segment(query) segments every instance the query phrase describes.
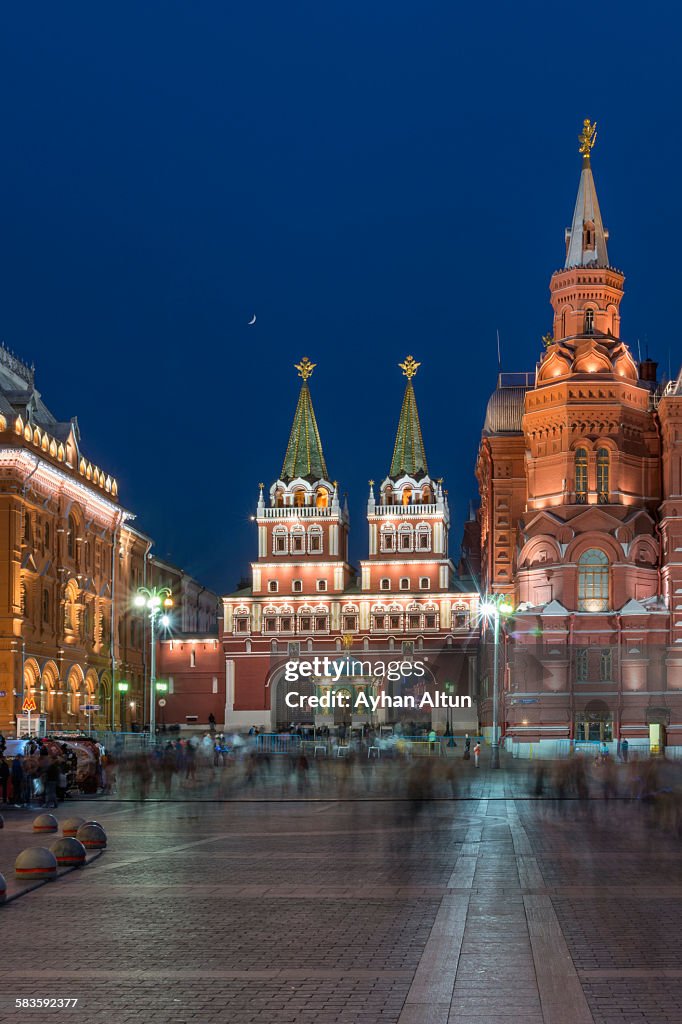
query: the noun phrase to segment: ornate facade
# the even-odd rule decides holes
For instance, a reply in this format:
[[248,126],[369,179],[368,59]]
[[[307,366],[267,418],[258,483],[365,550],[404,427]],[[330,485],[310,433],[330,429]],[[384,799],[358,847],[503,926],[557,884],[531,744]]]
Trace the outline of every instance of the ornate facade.
[[[362,666],[420,656],[432,657],[431,682],[443,684],[446,676],[453,693],[476,697],[476,612],[478,598],[471,581],[457,578],[448,554],[449,509],[442,481],[429,476],[412,380],[419,364],[410,357],[401,365],[407,380],[390,470],[376,494],[371,480],[367,511],[370,549],[357,574],[348,561],[349,508],[327,470],[308,382],[314,366],[307,358],[297,365],[302,384],[280,478],[270,486],[267,501],[262,484],[254,518],[258,533],[258,559],[252,565],[252,586],[225,597],[222,639],[225,658],[225,724],[235,727],[256,725],[275,728],[303,719],[284,705],[283,663],[291,657],[314,658],[344,653],[355,667],[338,685],[347,690],[381,688],[375,674]],[[475,729],[476,707],[456,712],[451,724]],[[342,714],[340,718],[360,724],[370,716]],[[445,711],[437,711],[433,720],[444,727]],[[333,715],[315,715],[318,724],[335,720]],[[310,686],[321,688],[326,681],[317,678]]]
[[[13,732],[25,698],[31,698],[50,730],[111,726],[122,721],[113,681],[124,671],[140,688],[144,662],[142,635],[120,629],[128,607],[123,597],[143,574],[148,540],[131,527],[132,515],[119,505],[117,481],[89,461],[82,451],[78,421],[59,422],[46,407],[34,381],[34,371],[0,346],[0,730]],[[83,707],[96,706],[89,716]]]
[[[581,139],[582,169],[572,226],[566,233],[566,265],[553,274],[549,285],[554,322],[534,374],[501,375],[488,406],[477,466],[481,500],[482,589],[508,595],[517,610],[506,631],[501,716],[507,745],[522,754],[545,749],[550,753],[572,740],[618,743],[622,739],[682,754],[682,623],[680,615],[682,530],[682,379],[663,386],[656,381],[656,364],[647,359],[637,361],[620,335],[624,274],[611,266],[591,165],[594,126],[587,122]],[[491,695],[488,690],[484,713],[490,723]]]

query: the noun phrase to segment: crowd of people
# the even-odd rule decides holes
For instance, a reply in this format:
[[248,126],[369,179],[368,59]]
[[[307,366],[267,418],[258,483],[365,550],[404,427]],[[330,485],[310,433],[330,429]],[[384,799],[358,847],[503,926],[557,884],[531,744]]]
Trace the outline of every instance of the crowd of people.
[[76,753],[65,744],[48,746],[39,739],[28,741],[23,753],[17,753],[9,759],[6,755],[6,739],[0,734],[0,792],[3,804],[13,804],[20,807],[37,806],[56,808],[66,797],[68,791],[75,779],[77,767]]

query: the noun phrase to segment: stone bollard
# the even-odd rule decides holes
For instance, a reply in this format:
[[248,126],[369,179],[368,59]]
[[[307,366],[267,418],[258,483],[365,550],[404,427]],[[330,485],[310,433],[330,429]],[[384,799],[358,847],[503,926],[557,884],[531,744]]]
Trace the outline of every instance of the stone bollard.
[[48,813],[44,813],[35,818],[33,824],[33,831],[37,833],[52,833],[58,831],[58,822],[55,816]]
[[84,824],[86,823],[84,818],[77,816],[71,816],[62,823],[62,832],[64,837],[76,837],[78,829]]
[[4,875],[0,874],[0,903],[4,902],[6,898],[7,886],[6,881]]
[[66,837],[56,840],[51,844],[49,848],[56,858],[59,867],[78,866],[82,866],[86,860],[86,850],[84,846],[78,839],[71,837]]
[[100,825],[93,823],[86,823],[79,828],[76,838],[81,842],[86,849],[104,849],[107,844],[107,839],[105,831]]
[[49,849],[42,847],[33,847],[22,851],[18,856],[15,862],[15,877],[31,881],[57,878],[57,861],[54,855]]

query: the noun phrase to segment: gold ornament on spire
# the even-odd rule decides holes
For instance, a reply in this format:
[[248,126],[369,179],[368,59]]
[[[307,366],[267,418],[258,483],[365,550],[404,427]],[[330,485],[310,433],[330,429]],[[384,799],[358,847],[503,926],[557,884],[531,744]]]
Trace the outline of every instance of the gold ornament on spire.
[[311,362],[306,355],[299,364],[294,364],[294,368],[298,370],[298,375],[306,382],[312,374],[317,364]]
[[409,354],[405,361],[405,362],[398,364],[403,371],[404,376],[406,376],[408,380],[411,380],[415,375],[421,363],[414,360],[413,356]]
[[586,118],[583,123],[583,128],[582,132],[578,137],[580,144],[579,152],[585,157],[589,158],[591,151],[595,144],[597,135],[596,122],[591,122]]

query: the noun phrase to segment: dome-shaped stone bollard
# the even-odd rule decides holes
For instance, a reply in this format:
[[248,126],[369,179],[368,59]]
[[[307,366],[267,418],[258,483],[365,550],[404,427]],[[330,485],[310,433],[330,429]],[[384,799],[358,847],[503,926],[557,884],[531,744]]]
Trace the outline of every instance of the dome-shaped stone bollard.
[[49,849],[42,847],[32,847],[21,852],[15,862],[15,874],[17,878],[30,881],[57,878],[57,859]]
[[79,828],[86,823],[84,818],[77,816],[73,816],[66,819],[62,824],[62,834],[66,837],[76,837]]
[[6,898],[7,888],[6,880],[4,876],[0,872],[0,903],[4,902]]
[[56,858],[59,867],[65,867],[82,866],[86,860],[86,850],[84,846],[78,839],[71,837],[64,837],[54,841],[49,848]]
[[107,839],[105,831],[100,825],[92,823],[86,823],[79,828],[76,838],[81,842],[86,849],[104,849],[107,844]]
[[93,819],[86,819],[88,820],[84,820],[83,824],[96,826],[100,828],[102,828],[101,824],[95,820]]
[[33,824],[33,831],[36,833],[52,833],[58,831],[58,822],[55,816],[48,813],[44,813],[35,818]]

